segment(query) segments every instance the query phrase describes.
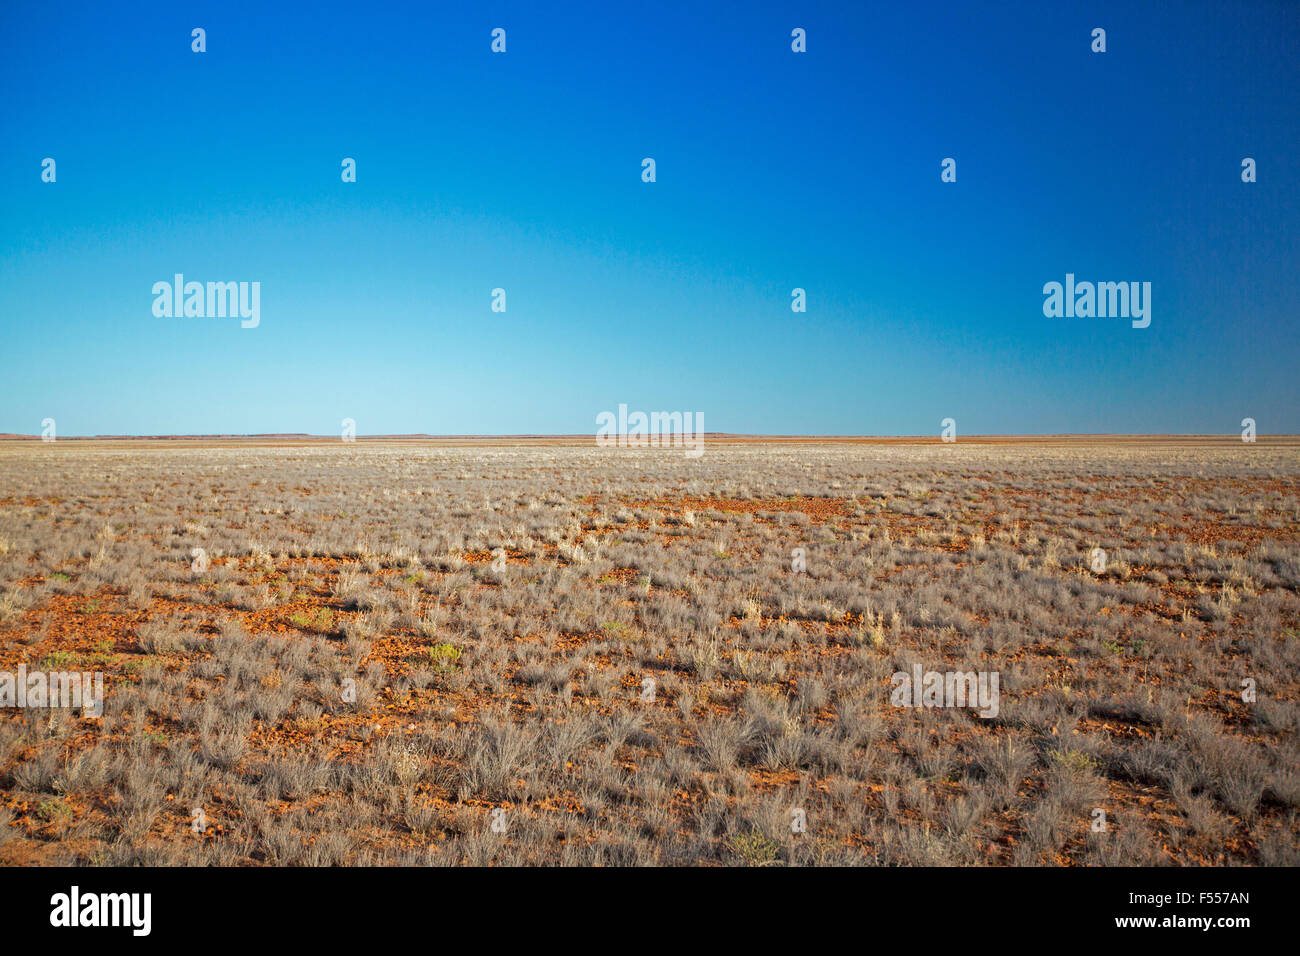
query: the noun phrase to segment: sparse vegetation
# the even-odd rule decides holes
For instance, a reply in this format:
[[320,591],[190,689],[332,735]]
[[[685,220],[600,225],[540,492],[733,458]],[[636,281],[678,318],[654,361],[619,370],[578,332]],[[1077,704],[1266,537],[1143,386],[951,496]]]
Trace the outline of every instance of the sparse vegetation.
[[[653,450],[392,445],[155,447],[62,442],[0,444],[0,669],[103,670],[106,710],[97,722],[64,710],[0,709],[0,863],[325,864],[1278,864],[1300,857],[1300,461],[1292,444],[715,445],[698,461]],[[890,676],[919,662],[929,670],[998,672],[1000,712],[891,706]]]

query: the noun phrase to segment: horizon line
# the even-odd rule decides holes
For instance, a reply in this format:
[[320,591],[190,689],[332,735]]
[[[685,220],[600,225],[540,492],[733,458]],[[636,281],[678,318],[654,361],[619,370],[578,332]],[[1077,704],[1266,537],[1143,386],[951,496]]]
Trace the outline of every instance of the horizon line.
[[[344,444],[387,442],[445,442],[596,443],[596,433],[491,433],[469,434],[394,433],[353,436],[347,440],[336,434],[317,434],[305,432],[259,432],[255,433],[196,433],[60,435],[49,441],[38,434],[0,433],[0,442],[19,443],[33,441],[49,444],[67,441],[157,442],[161,441],[288,442]],[[698,441],[731,442],[806,442],[959,444],[980,441],[1015,442],[1036,442],[1052,440],[1105,440],[1128,441],[1182,439],[1243,442],[1241,434],[1234,431],[1218,433],[1192,432],[1063,432],[985,433],[960,436],[947,441],[939,434],[923,435],[708,432],[688,436]],[[1300,440],[1300,433],[1261,434],[1256,435],[1256,442],[1273,444],[1281,440]],[[634,436],[649,439],[676,441],[683,437],[678,432],[657,432]]]

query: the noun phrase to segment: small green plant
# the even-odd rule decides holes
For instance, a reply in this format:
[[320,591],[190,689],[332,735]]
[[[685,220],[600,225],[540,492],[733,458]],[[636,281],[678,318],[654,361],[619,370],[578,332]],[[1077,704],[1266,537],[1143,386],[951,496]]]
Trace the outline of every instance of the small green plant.
[[73,815],[73,809],[61,798],[49,798],[37,804],[37,816],[43,821],[55,823],[63,823],[71,819]]
[[1093,770],[1096,766],[1096,762],[1093,757],[1081,751],[1073,750],[1058,750],[1050,750],[1048,756],[1053,762],[1070,771],[1081,773]]
[[70,576],[68,574],[61,572],[56,572],[48,575],[48,580],[63,582],[67,582],[71,580]]
[[334,622],[333,613],[329,608],[318,608],[311,612],[295,612],[290,619],[292,623],[301,628],[322,632],[332,631]]
[[112,641],[105,641],[95,646],[94,652],[82,657],[82,665],[97,668],[102,668],[113,663],[116,658],[112,651]]
[[727,847],[734,853],[748,866],[770,866],[779,862],[780,846],[775,841],[755,829],[747,834],[739,834],[732,837],[726,842]]
[[60,650],[52,652],[43,659],[40,664],[41,669],[45,671],[55,671],[69,668],[76,661],[76,656],[73,652]]
[[456,666],[461,656],[461,651],[450,643],[440,642],[425,648],[425,654],[431,664],[440,670],[448,670]]

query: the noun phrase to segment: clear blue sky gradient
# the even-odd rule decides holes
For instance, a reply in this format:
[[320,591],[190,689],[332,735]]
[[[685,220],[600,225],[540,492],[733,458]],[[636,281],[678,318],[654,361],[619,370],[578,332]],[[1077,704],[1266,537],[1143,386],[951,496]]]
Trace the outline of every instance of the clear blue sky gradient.
[[[700,411],[709,432],[933,435],[950,415],[961,433],[1236,432],[1250,415],[1263,433],[1300,432],[1300,179],[1300,4],[958,3],[925,7],[852,3],[456,4],[46,4],[5,2],[0,63],[0,432],[34,433],[52,416],[61,434],[338,432],[341,418],[355,418],[359,433],[594,433],[597,413],[617,409]],[[1045,319],[1041,286],[1070,272],[1082,279],[1152,282],[1152,326],[1140,331],[1122,319]],[[235,319],[155,318],[151,286],[179,271],[189,279],[261,281],[261,327],[244,330]],[[508,53],[490,53],[490,30],[507,29]],[[358,183],[340,182],[342,157],[358,160]],[[808,313],[791,313],[791,288],[807,289]],[[1244,156],[1258,160],[1258,183],[1240,182]],[[807,54],[790,52],[792,28],[807,29]],[[957,183],[940,182],[940,160],[957,159]],[[1108,52],[1090,52],[1090,31],[1107,29]],[[492,288],[507,289],[508,312],[490,311]],[[190,52],[194,26],[207,29],[207,53]],[[656,158],[658,182],[640,181],[644,156]],[[45,156],[57,159],[57,183],[40,182]]]

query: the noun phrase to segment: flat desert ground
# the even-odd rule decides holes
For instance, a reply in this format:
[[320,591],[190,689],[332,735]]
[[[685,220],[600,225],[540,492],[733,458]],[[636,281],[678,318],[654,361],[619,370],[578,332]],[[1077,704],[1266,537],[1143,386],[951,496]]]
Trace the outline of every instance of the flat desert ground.
[[[592,441],[10,441],[0,442],[0,672],[103,673],[103,716],[64,707],[0,707],[0,864],[640,864],[1271,865],[1300,863],[1300,441],[1261,437],[1257,443],[1199,438],[911,441],[710,441],[698,459],[675,449],[597,449]],[[996,675],[997,707],[897,705],[895,675],[925,672]]]

